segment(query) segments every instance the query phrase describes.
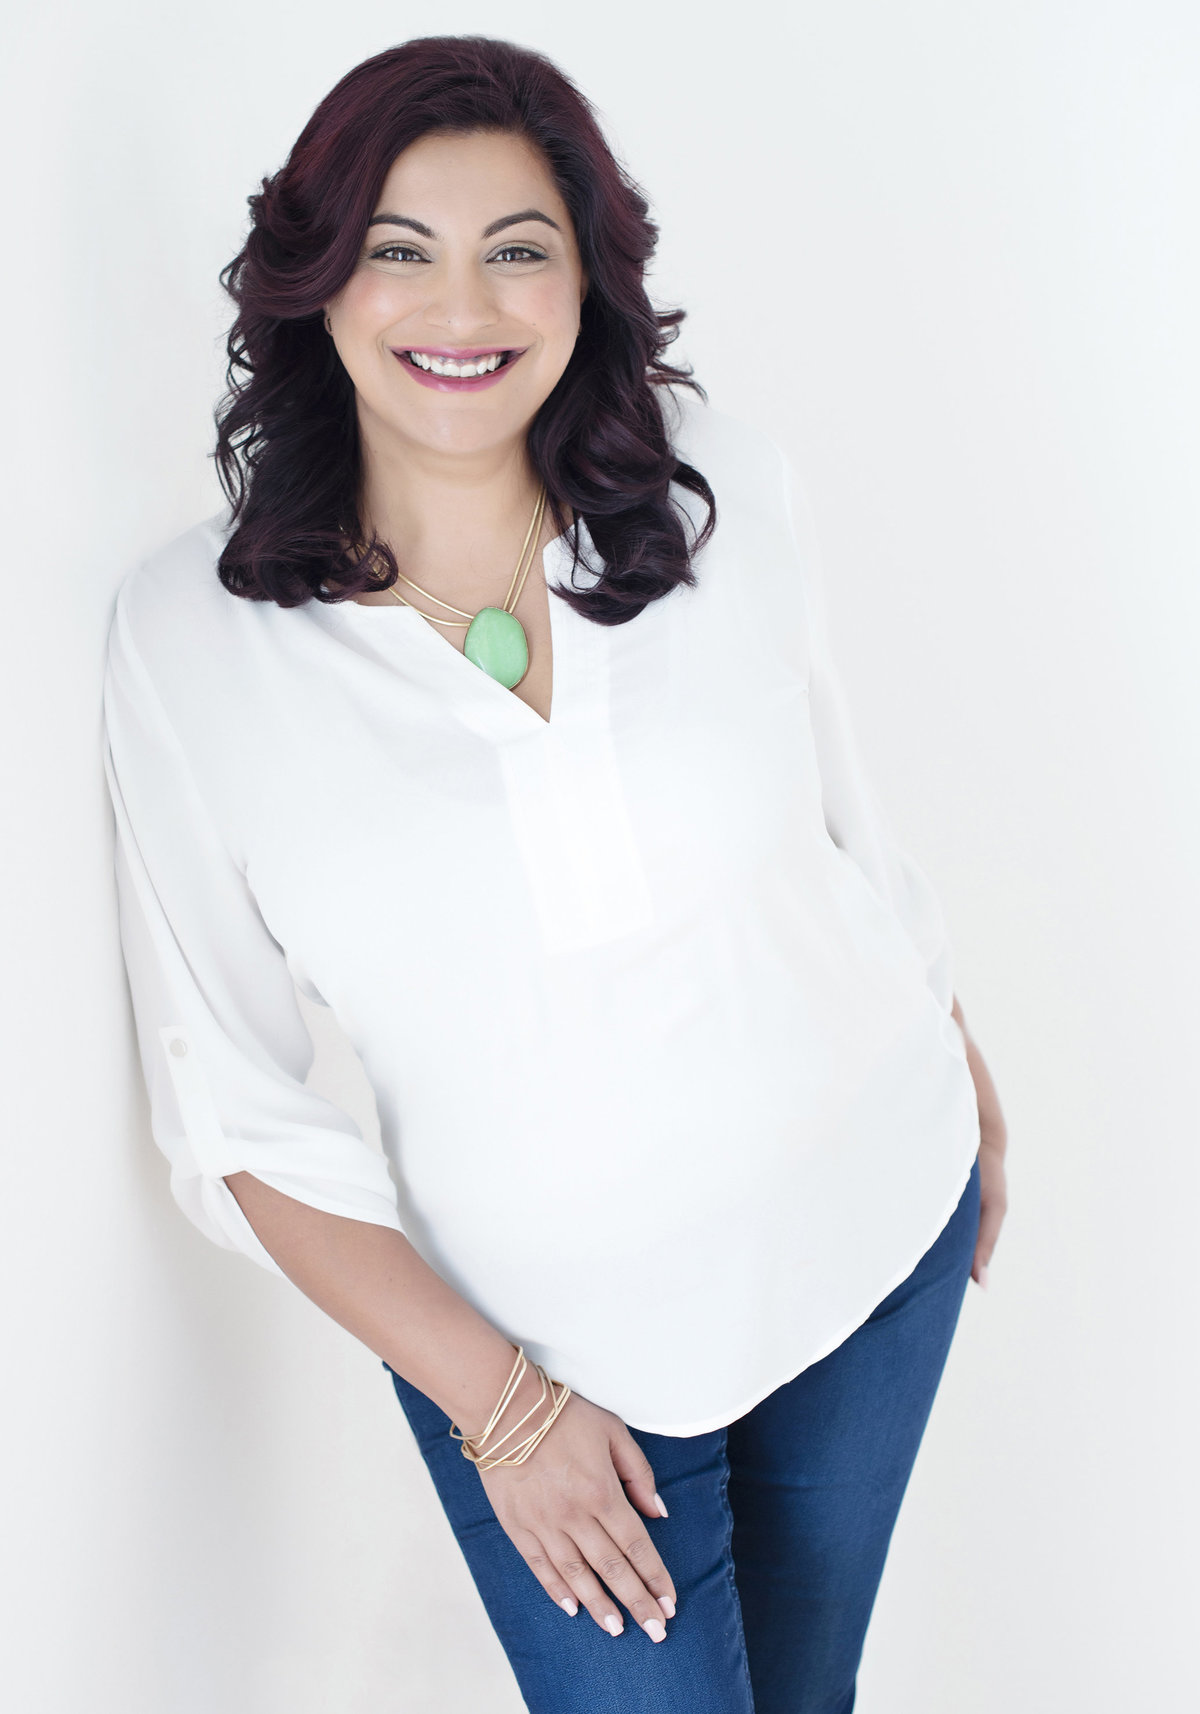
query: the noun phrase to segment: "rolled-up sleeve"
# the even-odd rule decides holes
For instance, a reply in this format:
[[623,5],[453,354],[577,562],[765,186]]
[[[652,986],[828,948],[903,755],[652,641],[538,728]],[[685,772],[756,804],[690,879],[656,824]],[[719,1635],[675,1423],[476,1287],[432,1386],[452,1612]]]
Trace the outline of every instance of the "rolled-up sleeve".
[[821,778],[823,815],[832,840],[854,860],[903,925],[925,963],[928,983],[948,1013],[954,1000],[954,953],[943,911],[930,879],[911,854],[899,844],[885,808],[863,764],[840,676],[831,653],[815,535],[805,498],[782,451],[776,447],[794,544],[802,567],[804,605],[810,656],[809,702]]
[[110,628],[104,686],[104,764],[115,817],[115,866],[119,927],[154,1141],[169,1162],[171,1193],[190,1220],[216,1244],[242,1252],[271,1272],[282,1272],[258,1238],[223,1177],[243,1170],[302,1203],[335,1214],[402,1231],[388,1162],[365,1139],[349,1115],[304,1084],[314,1053],[285,953],[267,928],[248,883],[207,808],[192,769],[133,635],[122,589]]

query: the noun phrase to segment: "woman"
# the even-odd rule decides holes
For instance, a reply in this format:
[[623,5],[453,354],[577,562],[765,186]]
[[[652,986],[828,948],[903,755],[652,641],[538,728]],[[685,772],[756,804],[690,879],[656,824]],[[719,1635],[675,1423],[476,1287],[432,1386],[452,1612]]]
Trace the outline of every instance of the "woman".
[[[540,56],[485,38],[413,41],[357,66],[320,105],[283,168],[251,201],[253,227],[224,278],[238,306],[217,451],[230,511],[190,531],[125,579],[112,627],[105,707],[123,940],[154,1129],[182,1209],[212,1239],[287,1277],[383,1360],[531,1710],[774,1714],[850,1709],[861,1647],[890,1535],[971,1273],[982,1284],[1004,1209],[1003,1128],[992,1087],[951,990],[949,942],[929,882],[897,845],[859,763],[773,444],[715,411],[663,354],[682,316],[652,311],[642,281],[656,231],[577,90]],[[373,1081],[385,1156],[304,1082],[312,1054],[294,988],[334,1008]]]

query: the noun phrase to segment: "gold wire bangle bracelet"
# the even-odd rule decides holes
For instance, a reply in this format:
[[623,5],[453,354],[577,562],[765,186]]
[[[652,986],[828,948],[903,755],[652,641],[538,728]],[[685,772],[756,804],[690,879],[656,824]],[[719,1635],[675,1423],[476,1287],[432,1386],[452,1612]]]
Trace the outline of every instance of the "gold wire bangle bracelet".
[[527,1365],[523,1347],[518,1346],[512,1367],[500,1398],[491,1415],[485,1428],[476,1435],[466,1436],[452,1423],[449,1432],[451,1437],[467,1441],[478,1441],[484,1439],[497,1425],[503,1412],[516,1389]]
[[[486,1437],[464,1437],[465,1443],[470,1445],[472,1450],[479,1455],[491,1459],[505,1445],[544,1403],[546,1398],[548,1377],[540,1371],[542,1380],[541,1390],[537,1399],[521,1419],[503,1436],[490,1447],[485,1449],[476,1443]],[[518,1443],[518,1447],[510,1450],[517,1451],[524,1441]]]
[[[524,1462],[540,1442],[564,1406],[571,1390],[564,1383],[552,1381],[544,1370],[539,1370],[550,1389],[553,1407],[540,1426],[515,1447],[501,1456],[493,1451],[485,1453],[469,1452],[465,1454],[484,1469],[500,1464],[516,1464]],[[556,1396],[554,1390],[556,1386],[563,1390]]]
[[481,1428],[477,1435],[466,1435],[457,1424],[452,1423],[448,1430],[454,1440],[485,1440],[499,1422],[506,1406],[513,1395],[526,1368],[525,1349],[518,1347],[509,1376],[504,1383],[504,1390],[487,1422],[487,1428]]
[[[502,1455],[493,1450],[477,1454],[491,1464],[523,1464],[559,1414],[571,1391],[564,1381],[552,1381],[540,1364],[535,1364],[545,1385],[542,1392],[545,1398],[545,1387],[549,1387],[550,1397],[554,1403],[549,1415],[523,1440]],[[561,1387],[563,1392],[555,1394],[554,1387]]]
[[[476,1435],[465,1435],[461,1437],[465,1446],[470,1450],[468,1454],[489,1455],[507,1440],[511,1439],[512,1435],[528,1418],[537,1407],[536,1403],[528,1413],[494,1446],[485,1450],[482,1444],[489,1436],[491,1428],[483,1431]],[[523,1379],[525,1371],[528,1365],[522,1367],[519,1379]],[[511,1398],[516,1395],[514,1388],[505,1403],[511,1402]],[[498,1426],[498,1420],[493,1420],[492,1428]],[[495,1411],[492,1418],[496,1418]],[[542,1397],[544,1399],[544,1387]]]
[[551,1381],[542,1369],[543,1376],[549,1383],[552,1395],[556,1386],[562,1389],[554,1399],[553,1408],[538,1429],[516,1448],[504,1456],[494,1458],[489,1455],[473,1458],[478,1470],[485,1471],[499,1465],[515,1465],[524,1463],[541,1442],[564,1407],[571,1394],[571,1390],[565,1383]]
[[[517,1347],[515,1360],[504,1388],[485,1428],[474,1435],[466,1435],[451,1422],[449,1434],[462,1442],[462,1454],[483,1471],[502,1465],[524,1463],[543,1439],[571,1396],[571,1389],[565,1383],[551,1379],[541,1364],[533,1365],[541,1381],[539,1397],[522,1418],[491,1447],[484,1451],[481,1445],[497,1427],[507,1406],[511,1401],[529,1364],[522,1347]],[[548,1390],[552,1401],[551,1409],[536,1429],[502,1455],[500,1450],[546,1400]]]

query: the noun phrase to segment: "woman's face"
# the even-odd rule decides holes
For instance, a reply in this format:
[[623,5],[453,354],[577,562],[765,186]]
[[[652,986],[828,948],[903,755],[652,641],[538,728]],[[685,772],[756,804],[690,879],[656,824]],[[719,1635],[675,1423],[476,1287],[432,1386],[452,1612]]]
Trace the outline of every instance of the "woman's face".
[[408,446],[445,454],[474,455],[520,440],[567,366],[576,341],[586,283],[569,214],[541,154],[517,135],[493,132],[462,135],[428,134],[395,159],[382,189],[354,274],[327,307],[336,347],[357,391],[359,416],[368,449]]

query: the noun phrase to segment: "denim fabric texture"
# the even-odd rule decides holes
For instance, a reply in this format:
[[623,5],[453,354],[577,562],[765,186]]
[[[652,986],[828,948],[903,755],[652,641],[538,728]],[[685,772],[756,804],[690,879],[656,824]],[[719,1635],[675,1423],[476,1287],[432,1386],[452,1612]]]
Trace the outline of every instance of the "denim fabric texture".
[[670,1516],[644,1522],[677,1586],[678,1604],[665,1641],[655,1645],[624,1611],[625,1631],[613,1639],[583,1609],[571,1618],[545,1593],[496,1519],[476,1472],[448,1431],[451,1421],[428,1398],[385,1365],[530,1714],[851,1714],[863,1643],[896,1519],[958,1322],[978,1230],[981,1183],[976,1159],[957,1209],[915,1268],[840,1345],[725,1428],[686,1438],[630,1430],[649,1458]]

